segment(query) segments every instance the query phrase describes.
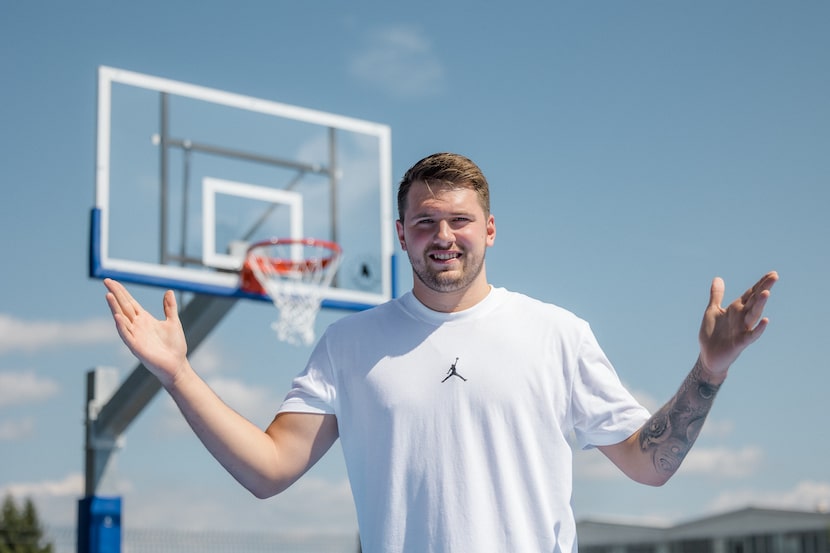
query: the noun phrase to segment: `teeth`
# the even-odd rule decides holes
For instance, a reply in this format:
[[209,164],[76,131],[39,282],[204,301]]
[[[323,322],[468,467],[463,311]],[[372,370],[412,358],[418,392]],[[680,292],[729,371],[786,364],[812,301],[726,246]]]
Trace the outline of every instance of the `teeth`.
[[435,259],[440,260],[447,260],[454,259],[459,257],[459,254],[455,253],[433,253],[432,255]]

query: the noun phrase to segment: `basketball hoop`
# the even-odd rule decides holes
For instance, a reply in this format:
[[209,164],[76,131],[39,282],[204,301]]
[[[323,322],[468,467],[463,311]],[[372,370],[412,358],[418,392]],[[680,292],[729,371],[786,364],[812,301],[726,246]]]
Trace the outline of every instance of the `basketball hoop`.
[[249,247],[241,272],[241,288],[247,292],[268,295],[279,311],[279,318],[272,325],[280,340],[294,344],[311,344],[315,338],[314,325],[325,292],[330,286],[338,267],[342,251],[339,245],[333,242],[307,238],[297,239],[271,239],[255,243]]

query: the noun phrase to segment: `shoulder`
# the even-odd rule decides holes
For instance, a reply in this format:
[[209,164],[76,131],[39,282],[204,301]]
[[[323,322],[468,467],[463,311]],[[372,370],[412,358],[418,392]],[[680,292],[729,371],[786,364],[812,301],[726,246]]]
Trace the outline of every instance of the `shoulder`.
[[564,348],[571,351],[579,351],[582,343],[593,340],[591,328],[587,321],[561,306],[520,293],[501,289],[494,289],[500,296],[499,305],[491,317],[493,325],[498,325],[503,333],[509,333],[521,336],[523,340],[553,345],[554,349]]
[[357,332],[365,335],[366,331],[379,326],[385,327],[393,322],[405,314],[405,310],[400,305],[401,298],[396,298],[379,305],[371,307],[367,309],[349,314],[331,323],[327,329],[326,333],[329,334],[339,335],[345,333]]
[[521,293],[508,290],[504,288],[497,288],[493,291],[502,297],[502,308],[513,311],[520,315],[529,316],[536,316],[548,320],[579,326],[586,325],[586,321],[571,311],[553,303],[547,302]]

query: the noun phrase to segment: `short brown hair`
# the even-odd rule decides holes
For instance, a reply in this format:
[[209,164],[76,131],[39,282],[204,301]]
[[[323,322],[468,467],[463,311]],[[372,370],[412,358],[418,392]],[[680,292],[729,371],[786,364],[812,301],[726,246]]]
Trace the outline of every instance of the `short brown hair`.
[[489,215],[490,209],[489,185],[480,168],[472,161],[466,157],[458,154],[444,152],[433,154],[420,160],[405,173],[400,183],[397,198],[399,219],[403,221],[407,203],[408,192],[414,182],[424,182],[429,185],[434,183],[459,187],[467,187],[474,190],[485,213]]

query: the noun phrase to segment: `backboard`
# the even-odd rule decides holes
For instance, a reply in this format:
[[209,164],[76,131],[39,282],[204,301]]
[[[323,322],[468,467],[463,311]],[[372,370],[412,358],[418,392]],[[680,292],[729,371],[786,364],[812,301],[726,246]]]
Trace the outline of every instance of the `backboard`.
[[248,244],[271,238],[312,238],[339,243],[343,251],[340,268],[323,301],[323,307],[358,310],[382,303],[393,297],[394,237],[391,172],[391,131],[385,125],[108,67],[99,67],[98,79],[97,155],[95,205],[91,216],[90,275],[96,278],[112,277],[123,281],[198,293],[264,299],[239,289],[239,271]]

